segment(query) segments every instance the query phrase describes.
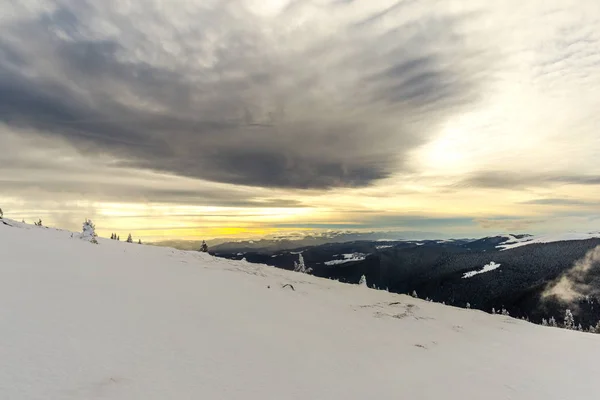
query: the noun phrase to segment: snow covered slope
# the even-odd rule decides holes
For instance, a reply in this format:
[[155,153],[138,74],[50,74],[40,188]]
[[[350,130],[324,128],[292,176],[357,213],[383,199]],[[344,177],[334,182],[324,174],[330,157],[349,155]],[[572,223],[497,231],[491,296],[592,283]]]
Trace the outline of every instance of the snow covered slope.
[[520,239],[513,237],[508,240],[497,247],[502,250],[510,249],[537,243],[546,243],[563,241],[584,240],[596,238],[600,238],[600,232],[580,233],[571,232],[567,233],[558,233],[534,236],[528,236]]
[[0,224],[0,399],[9,399],[335,399],[530,399],[597,399],[597,379],[600,374],[600,336],[538,326],[501,316],[453,308],[396,295],[244,262],[217,259],[205,254],[105,240],[96,245],[74,238],[67,232],[16,224],[12,227]]

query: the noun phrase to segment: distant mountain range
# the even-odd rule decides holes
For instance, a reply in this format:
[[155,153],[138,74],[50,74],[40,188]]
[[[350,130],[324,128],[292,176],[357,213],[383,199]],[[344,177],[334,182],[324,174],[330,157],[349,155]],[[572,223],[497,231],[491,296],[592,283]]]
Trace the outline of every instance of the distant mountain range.
[[[340,243],[364,240],[368,241],[389,240],[421,240],[444,239],[449,237],[443,234],[434,232],[408,231],[382,232],[327,231],[322,233],[306,235],[297,235],[281,236],[252,240],[247,240],[231,241],[231,239],[218,239],[206,240],[212,252],[222,252],[226,251],[230,252],[259,251],[273,251],[288,250],[310,246],[316,246],[331,243]],[[152,243],[155,245],[172,247],[184,250],[195,250],[199,249],[202,241],[169,240]]]

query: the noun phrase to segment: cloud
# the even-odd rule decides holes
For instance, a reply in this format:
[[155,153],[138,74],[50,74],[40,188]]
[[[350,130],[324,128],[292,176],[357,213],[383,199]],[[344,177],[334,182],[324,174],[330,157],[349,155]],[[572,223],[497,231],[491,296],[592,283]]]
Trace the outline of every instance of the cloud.
[[567,303],[572,303],[586,296],[600,296],[600,245],[588,252],[583,259],[579,260],[565,273],[554,282],[547,287],[542,296],[544,298],[553,297]]
[[383,214],[364,213],[360,212],[361,215],[354,215],[350,212],[344,212],[349,215],[344,222],[307,222],[285,223],[275,224],[274,226],[281,228],[292,228],[331,229],[434,229],[443,231],[456,230],[463,227],[474,228],[475,224],[472,218],[456,217],[435,217],[395,214]]
[[68,202],[75,199],[88,202],[162,204],[169,204],[247,208],[274,208],[305,207],[300,201],[289,197],[279,197],[280,193],[268,190],[242,188],[224,184],[219,184],[169,175],[120,167],[108,157],[92,157],[80,154],[66,143],[60,143],[30,132],[26,135],[17,135],[8,131],[0,125],[0,148],[9,150],[0,152],[0,186],[4,196],[43,200]]
[[583,200],[564,198],[543,198],[539,199],[535,199],[521,202],[518,204],[539,205],[562,206],[596,206],[600,205],[600,202],[596,202]]
[[529,229],[533,226],[545,222],[545,220],[539,219],[513,218],[508,217],[506,218],[483,218],[475,219],[475,221],[481,228],[486,229],[493,229],[499,231],[524,231]]
[[470,187],[496,189],[520,189],[536,187],[543,187],[561,185],[582,185],[591,186],[600,185],[600,175],[550,174],[551,173],[533,174],[496,171],[484,171],[475,173],[452,186],[456,188],[466,188]]
[[308,2],[294,2],[281,9],[257,12],[246,2],[186,2],[169,10],[131,5],[124,9],[118,1],[42,2],[41,11],[31,12],[23,6],[15,19],[0,23],[0,120],[18,132],[36,131],[53,139],[67,140],[85,154],[106,154],[116,159],[121,167],[146,169],[217,182],[276,188],[306,188],[363,187],[407,168],[407,153],[429,140],[439,125],[449,116],[477,102],[486,84],[482,73],[492,67],[493,51],[467,40],[465,25],[478,17],[475,13],[429,13],[426,6],[406,1],[367,6],[352,2],[332,2],[317,6]]

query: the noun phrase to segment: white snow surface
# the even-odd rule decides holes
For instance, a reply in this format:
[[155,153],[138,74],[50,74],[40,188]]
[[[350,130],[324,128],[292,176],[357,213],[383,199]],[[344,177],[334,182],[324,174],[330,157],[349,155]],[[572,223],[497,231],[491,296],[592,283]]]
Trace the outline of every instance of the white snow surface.
[[500,264],[496,264],[496,263],[492,261],[492,262],[484,266],[482,269],[468,272],[463,274],[463,279],[470,278],[476,275],[492,271],[500,267],[502,265]]
[[[70,232],[27,226],[9,221],[14,227],[0,225],[0,399],[117,399],[121,400],[208,399],[450,399],[522,400],[597,399],[597,378],[600,374],[600,336],[534,325],[508,317],[449,307],[412,298],[249,263],[215,258],[207,254],[100,239],[98,245],[72,238]],[[291,283],[296,290],[281,287]]]
[[351,253],[349,254],[343,254],[341,255],[345,258],[341,259],[338,259],[325,262],[324,263],[324,264],[329,266],[342,264],[350,262],[361,261],[365,260],[367,255],[366,255],[362,253]]
[[521,239],[518,239],[511,235],[506,236],[511,239],[496,247],[502,250],[505,250],[519,247],[531,244],[540,243],[547,243],[563,241],[580,240],[585,240],[595,238],[600,238],[600,232],[579,233],[575,232],[570,232],[566,233],[557,233],[533,236],[529,236]]

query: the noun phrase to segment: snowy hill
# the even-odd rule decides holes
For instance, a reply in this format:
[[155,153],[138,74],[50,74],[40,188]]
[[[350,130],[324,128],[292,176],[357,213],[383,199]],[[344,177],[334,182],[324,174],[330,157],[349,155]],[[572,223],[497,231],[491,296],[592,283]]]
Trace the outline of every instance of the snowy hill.
[[558,233],[533,236],[529,235],[521,238],[515,237],[510,238],[497,247],[502,250],[506,250],[532,244],[557,242],[566,241],[587,240],[589,239],[600,238],[600,232],[579,233],[575,232],[571,232],[567,233]]
[[0,225],[0,398],[12,399],[396,399],[596,399],[596,379],[600,371],[595,355],[600,350],[600,336],[534,325],[502,316],[455,308],[255,264],[214,258],[205,254],[100,239],[97,245],[72,237],[70,233],[6,221],[15,226]]

